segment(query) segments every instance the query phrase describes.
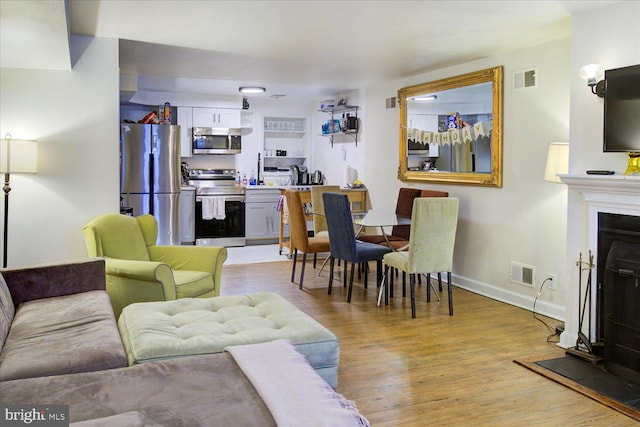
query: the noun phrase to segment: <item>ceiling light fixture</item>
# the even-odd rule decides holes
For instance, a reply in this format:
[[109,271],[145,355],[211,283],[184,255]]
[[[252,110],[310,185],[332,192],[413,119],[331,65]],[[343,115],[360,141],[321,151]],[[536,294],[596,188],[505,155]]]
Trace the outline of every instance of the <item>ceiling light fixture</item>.
[[421,96],[410,98],[414,101],[433,101],[437,100],[437,95],[427,95],[425,96]]
[[258,94],[266,92],[266,88],[264,87],[251,86],[247,86],[245,87],[239,87],[239,92],[246,94]]
[[602,79],[604,74],[602,66],[599,64],[589,64],[582,67],[579,72],[579,76],[585,80],[587,84],[591,89],[592,93],[600,97],[604,97],[606,89],[605,84],[605,80]]

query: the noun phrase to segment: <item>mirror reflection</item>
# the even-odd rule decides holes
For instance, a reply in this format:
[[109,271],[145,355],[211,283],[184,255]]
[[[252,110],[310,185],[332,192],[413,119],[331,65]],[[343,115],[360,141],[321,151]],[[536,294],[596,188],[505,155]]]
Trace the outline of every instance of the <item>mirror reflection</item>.
[[401,89],[398,93],[401,117],[399,178],[406,181],[434,181],[496,186],[501,187],[501,139],[502,67],[489,69]]

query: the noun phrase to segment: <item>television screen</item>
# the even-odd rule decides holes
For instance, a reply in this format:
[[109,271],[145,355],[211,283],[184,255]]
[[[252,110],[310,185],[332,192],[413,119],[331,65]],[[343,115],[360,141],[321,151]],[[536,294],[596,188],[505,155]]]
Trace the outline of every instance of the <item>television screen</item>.
[[605,70],[606,87],[604,107],[604,152],[640,152],[640,65],[636,65],[617,69]]

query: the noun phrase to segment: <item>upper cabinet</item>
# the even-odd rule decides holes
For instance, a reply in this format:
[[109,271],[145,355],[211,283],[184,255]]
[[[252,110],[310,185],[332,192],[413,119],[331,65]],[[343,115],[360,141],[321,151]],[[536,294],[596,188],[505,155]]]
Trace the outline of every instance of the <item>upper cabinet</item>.
[[241,109],[219,108],[193,108],[193,127],[225,128],[241,128]]

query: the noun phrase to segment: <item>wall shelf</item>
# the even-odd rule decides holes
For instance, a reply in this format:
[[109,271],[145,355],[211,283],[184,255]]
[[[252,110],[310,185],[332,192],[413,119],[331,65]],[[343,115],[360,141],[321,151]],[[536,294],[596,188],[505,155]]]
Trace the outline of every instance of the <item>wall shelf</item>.
[[351,112],[355,114],[356,124],[356,129],[352,129],[344,131],[335,132],[329,133],[322,133],[318,136],[326,137],[330,139],[331,145],[333,149],[334,136],[339,135],[348,135],[352,137],[357,147],[359,126],[358,117],[357,110],[358,112],[358,106],[345,106],[340,106],[324,108],[317,111],[326,113],[330,115],[330,121],[334,121],[334,115],[342,113]]

